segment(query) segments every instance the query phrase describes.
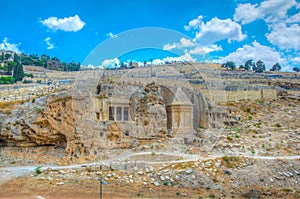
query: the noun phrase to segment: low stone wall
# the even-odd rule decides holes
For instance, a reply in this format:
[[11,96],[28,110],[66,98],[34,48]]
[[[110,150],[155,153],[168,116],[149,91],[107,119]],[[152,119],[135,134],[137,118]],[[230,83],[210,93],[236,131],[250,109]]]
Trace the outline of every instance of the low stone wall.
[[205,90],[201,91],[204,95],[207,98],[215,103],[224,103],[227,101],[236,101],[248,99],[252,100],[265,99],[277,99],[277,90],[273,89],[263,89],[259,90],[245,90],[247,91],[240,90],[234,91],[214,90]]

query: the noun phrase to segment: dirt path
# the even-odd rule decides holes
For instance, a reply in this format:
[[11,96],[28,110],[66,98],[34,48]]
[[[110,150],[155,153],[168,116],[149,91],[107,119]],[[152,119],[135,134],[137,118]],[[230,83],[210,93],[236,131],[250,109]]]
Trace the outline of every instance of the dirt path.
[[[294,156],[266,156],[248,155],[238,154],[240,155],[217,154],[203,156],[187,154],[169,153],[159,153],[159,155],[165,155],[183,158],[179,160],[167,161],[159,161],[161,162],[153,161],[134,161],[137,163],[142,163],[150,165],[162,164],[171,163],[171,164],[175,163],[192,162],[190,161],[206,160],[219,158],[225,156],[236,156],[250,158],[254,159],[275,160],[293,160],[300,159],[300,155]],[[141,153],[133,153],[122,157],[118,157],[113,159],[106,160],[99,162],[88,163],[82,164],[73,164],[64,166],[52,165],[40,165],[44,169],[51,169],[55,170],[66,169],[74,169],[79,168],[85,166],[94,166],[107,165],[113,162],[120,162],[125,160],[131,157],[145,155],[150,155],[152,152],[143,152]],[[35,173],[36,166],[17,166],[13,167],[8,167],[0,168],[0,185],[16,177],[29,175]]]

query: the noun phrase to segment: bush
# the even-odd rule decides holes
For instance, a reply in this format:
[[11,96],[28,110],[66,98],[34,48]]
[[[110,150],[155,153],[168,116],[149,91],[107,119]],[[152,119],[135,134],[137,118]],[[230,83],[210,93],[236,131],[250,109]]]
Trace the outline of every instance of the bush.
[[0,84],[11,84],[15,83],[15,79],[13,77],[9,76],[4,76],[0,77]]
[[250,113],[251,111],[251,107],[250,109],[249,107],[245,109],[245,112]]
[[274,126],[279,128],[280,126],[281,128],[281,124],[277,123],[275,124],[274,125]]
[[41,170],[42,166],[37,166],[39,167],[36,167],[35,171],[37,175],[41,174],[42,173]]
[[164,186],[168,186],[169,182],[168,181],[164,181],[163,184]]
[[32,83],[32,81],[30,80],[23,80],[23,83]]
[[234,139],[230,136],[227,136],[227,140],[232,141]]
[[285,188],[282,189],[282,191],[288,192],[292,192],[294,191],[290,188],[285,187]]

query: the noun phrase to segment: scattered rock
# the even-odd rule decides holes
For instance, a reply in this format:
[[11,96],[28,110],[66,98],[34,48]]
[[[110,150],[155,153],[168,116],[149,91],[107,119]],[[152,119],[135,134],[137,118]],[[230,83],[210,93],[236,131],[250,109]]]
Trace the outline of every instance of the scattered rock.
[[186,172],[185,173],[189,175],[189,174],[193,173],[193,169],[188,169],[184,171]]
[[159,186],[160,184],[160,183],[156,181],[153,183],[155,186]]
[[139,176],[140,175],[143,175],[143,171],[138,171]]

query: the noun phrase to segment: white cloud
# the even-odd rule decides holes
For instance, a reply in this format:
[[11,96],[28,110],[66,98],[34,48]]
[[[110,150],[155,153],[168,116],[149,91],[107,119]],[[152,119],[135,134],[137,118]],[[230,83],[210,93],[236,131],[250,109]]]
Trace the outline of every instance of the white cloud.
[[293,7],[297,5],[297,2],[294,0],[266,0],[261,3],[259,8],[262,14],[268,17],[274,18],[281,17],[279,18],[285,17],[288,10]]
[[3,40],[1,44],[0,42],[0,50],[7,50],[14,51],[14,52],[19,54],[22,52],[19,50],[19,46],[22,44],[20,42],[19,44],[9,43],[7,36],[6,38],[5,36]]
[[51,38],[49,37],[48,37],[44,39],[44,41],[47,45],[47,50],[51,50],[51,49],[55,48],[55,47],[54,43],[53,43]]
[[189,47],[197,45],[192,41],[190,39],[182,38],[180,40],[180,45],[183,47]]
[[293,59],[290,61],[295,62],[298,64],[300,63],[300,55],[298,55],[298,57],[291,58]]
[[256,61],[261,60],[266,64],[266,68],[269,69],[277,62],[283,65],[287,64],[287,60],[281,56],[281,54],[272,48],[267,46],[262,45],[255,41],[250,45],[244,45],[243,47],[239,48],[234,52],[230,53],[228,56],[219,58],[218,60],[214,60],[214,61],[219,63],[223,63],[227,61],[233,61],[238,65],[244,64],[246,61],[252,59],[256,62]]
[[300,21],[300,13],[298,13],[290,17],[285,21],[288,23],[299,23]]
[[190,54],[186,52],[184,55],[177,57],[166,57],[162,59],[156,59],[152,61],[154,62],[151,62],[155,65],[159,65],[164,64],[167,62],[171,63],[174,62],[194,62],[196,61]]
[[289,49],[300,50],[300,26],[297,24],[293,24],[289,26],[288,26],[285,24],[281,23],[273,26],[272,29],[271,33],[266,34],[267,39],[274,45],[275,45],[282,49]]
[[178,47],[178,43],[176,43],[168,44],[170,43],[166,44],[163,46],[163,50],[169,50],[176,49]]
[[197,55],[201,54],[199,55],[203,54],[207,54],[215,51],[221,51],[223,50],[222,47],[214,44],[206,46],[201,47],[199,46],[198,46],[195,48],[189,51],[190,54],[199,54]]
[[113,58],[115,59],[106,59],[101,63],[101,67],[102,66],[105,68],[117,68],[115,67],[119,68],[120,66],[120,60],[117,58]]
[[264,0],[266,1],[262,1],[259,5],[257,4],[239,4],[235,11],[234,17],[235,21],[242,22],[242,24],[246,24],[258,19],[264,19],[266,22],[271,23],[277,22],[282,20],[283,19],[287,18],[287,14],[288,10],[294,7],[299,8],[300,4],[295,0]]
[[181,41],[177,43],[175,42],[171,44],[170,43],[166,44],[163,46],[163,50],[181,49],[184,48],[191,47],[196,45],[196,43],[195,43],[189,39],[185,38],[181,38],[180,40]]
[[85,23],[80,19],[78,15],[73,15],[75,16],[66,17],[64,18],[50,17],[47,19],[41,21],[41,23],[50,29],[54,31],[60,30],[70,32],[76,32],[80,30],[84,27]]
[[206,45],[215,43],[215,42],[227,39],[229,41],[227,42],[236,41],[240,41],[244,40],[247,36],[246,35],[242,33],[242,27],[237,23],[229,19],[222,20],[216,17],[205,23],[203,21],[202,23],[199,30],[196,34],[195,40],[202,44]]
[[[152,62],[153,65],[161,65],[166,63],[167,62],[171,63],[174,62],[193,62],[197,61],[193,58],[191,56],[187,51],[184,55],[176,57],[166,57],[162,59],[154,59]],[[111,59],[105,59],[101,64],[101,66],[96,66],[90,65],[86,67],[93,68],[104,68],[108,69],[115,68],[119,68],[121,63],[121,62],[118,58],[115,58]],[[133,60],[128,60],[127,62],[123,62],[128,66],[130,61],[137,63],[138,66],[144,66],[144,63],[142,62],[137,61]]]
[[237,8],[235,10],[234,19],[235,21],[239,21],[243,24],[246,24],[251,22],[257,19],[262,17],[257,4],[251,5],[253,4],[246,3],[248,4],[239,4]]
[[107,34],[105,35],[111,38],[115,38],[119,37],[111,32],[110,32]]
[[197,17],[197,18],[190,21],[189,24],[184,26],[184,29],[188,31],[192,29],[199,28],[201,24],[203,18],[204,17],[200,15],[200,16]]

